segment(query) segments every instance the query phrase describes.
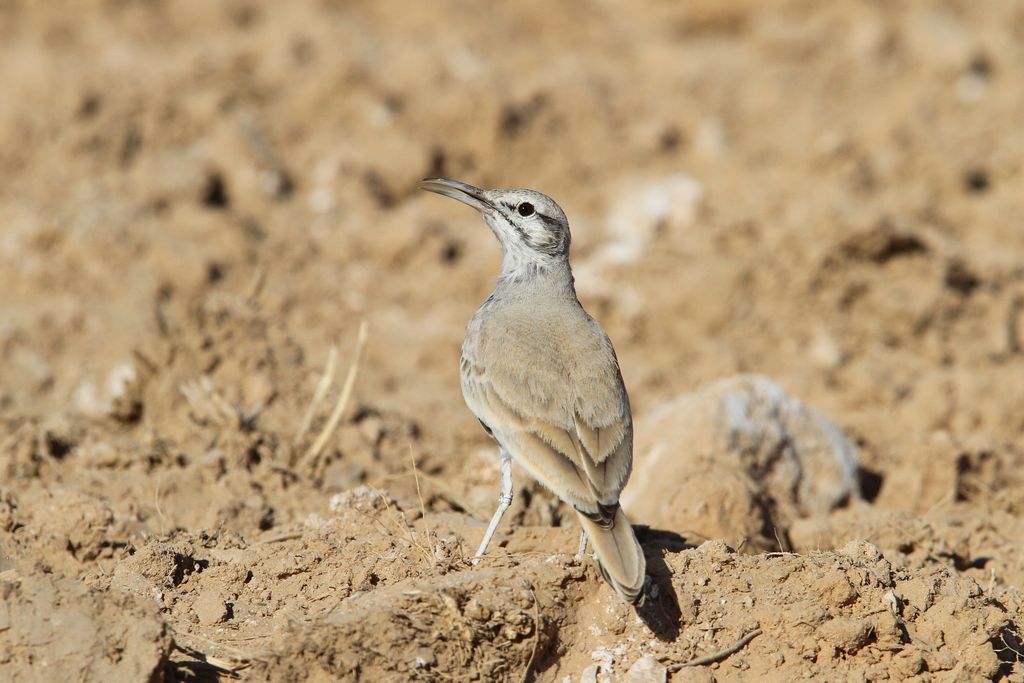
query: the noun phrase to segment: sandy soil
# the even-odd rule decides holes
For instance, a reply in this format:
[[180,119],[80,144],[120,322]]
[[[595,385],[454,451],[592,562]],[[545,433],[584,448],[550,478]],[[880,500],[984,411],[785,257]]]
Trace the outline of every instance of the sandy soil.
[[[1024,473],[1024,126],[1024,10],[1018,2],[720,2],[554,3],[250,2],[83,0],[72,4],[6,0],[0,7],[0,678],[18,681],[633,680],[1024,680]],[[461,401],[456,371],[463,326],[498,274],[498,247],[470,210],[414,189],[420,176],[441,174],[488,186],[531,186],[557,197],[571,218],[579,296],[615,340],[637,419],[636,473],[625,498],[648,556],[652,596],[639,612],[618,602],[590,561],[573,562],[577,530],[563,505],[516,470],[516,500],[490,556],[476,568],[466,562],[494,505],[498,478],[494,449]],[[370,330],[354,392],[321,452],[310,451],[340,396],[363,320]],[[332,379],[307,431],[302,426],[335,347]],[[679,666],[740,644],[711,663]]]

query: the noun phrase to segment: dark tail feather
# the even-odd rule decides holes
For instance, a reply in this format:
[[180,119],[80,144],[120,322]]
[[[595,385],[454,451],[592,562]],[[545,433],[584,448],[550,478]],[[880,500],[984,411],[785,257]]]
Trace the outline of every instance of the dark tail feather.
[[610,524],[578,511],[579,520],[594,549],[602,575],[624,601],[637,605],[642,604],[645,579],[646,561],[641,547],[626,516],[621,509],[617,509]]

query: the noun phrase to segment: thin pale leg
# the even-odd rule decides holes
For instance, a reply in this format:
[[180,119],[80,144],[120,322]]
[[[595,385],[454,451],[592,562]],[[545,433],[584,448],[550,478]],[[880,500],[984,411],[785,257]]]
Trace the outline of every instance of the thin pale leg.
[[473,560],[473,565],[478,564],[480,559],[484,554],[504,514],[511,504],[513,497],[512,468],[512,458],[503,448],[500,453],[501,489],[498,501],[498,506],[491,520]]
[[588,542],[588,538],[585,531],[581,531],[578,551],[575,557],[575,563],[581,563],[584,557]]

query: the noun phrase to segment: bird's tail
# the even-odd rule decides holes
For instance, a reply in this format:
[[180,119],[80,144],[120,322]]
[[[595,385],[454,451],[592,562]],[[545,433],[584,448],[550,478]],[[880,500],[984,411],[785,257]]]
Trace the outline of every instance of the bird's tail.
[[610,526],[604,526],[597,522],[578,512],[580,523],[593,546],[602,575],[624,601],[637,605],[642,604],[646,565],[645,556],[628,519],[620,508],[616,512]]

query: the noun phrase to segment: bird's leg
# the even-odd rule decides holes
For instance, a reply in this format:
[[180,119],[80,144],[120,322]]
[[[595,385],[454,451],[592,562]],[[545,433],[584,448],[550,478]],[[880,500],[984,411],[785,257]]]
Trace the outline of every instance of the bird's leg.
[[576,563],[581,563],[584,557],[588,542],[588,538],[585,531],[581,530],[579,545],[578,551],[574,559]]
[[512,470],[512,458],[505,450],[501,448],[500,457],[501,483],[501,490],[498,500],[498,506],[491,520],[473,560],[473,565],[478,564],[480,559],[483,555],[503,516],[511,504],[513,497]]

